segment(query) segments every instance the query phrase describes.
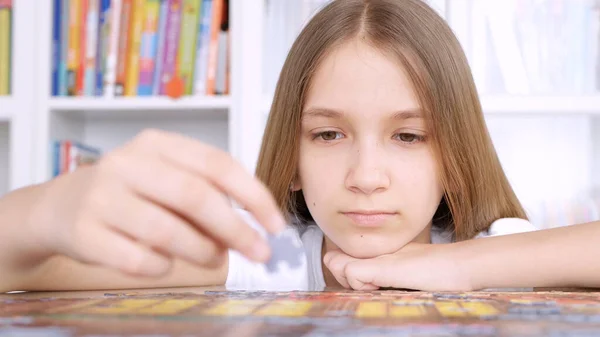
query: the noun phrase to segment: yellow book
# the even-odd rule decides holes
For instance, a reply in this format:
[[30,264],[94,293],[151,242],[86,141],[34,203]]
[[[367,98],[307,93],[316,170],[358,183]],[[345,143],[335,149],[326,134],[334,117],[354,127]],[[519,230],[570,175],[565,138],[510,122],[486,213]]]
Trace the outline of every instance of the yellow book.
[[68,37],[69,35],[67,58],[67,90],[69,96],[77,96],[77,74],[80,64],[80,44],[81,40],[80,35],[83,28],[82,25],[82,17],[81,13],[82,9],[82,0],[71,0],[69,4],[69,30]]
[[127,96],[136,96],[139,81],[140,61],[140,50],[141,42],[146,10],[146,0],[134,0],[133,2],[132,15],[130,23],[130,37],[127,55],[129,62],[126,71],[126,77],[124,95]]
[[10,80],[10,54],[11,50],[10,45],[10,35],[11,31],[10,16],[10,10],[7,8],[2,8],[0,11],[0,96],[7,95],[9,94]]
[[182,15],[180,33],[180,37],[177,62],[176,68],[179,76],[185,83],[185,94],[189,95],[192,94],[192,87],[194,71],[194,67],[198,27],[198,23],[201,7],[201,1],[193,0],[183,0]]

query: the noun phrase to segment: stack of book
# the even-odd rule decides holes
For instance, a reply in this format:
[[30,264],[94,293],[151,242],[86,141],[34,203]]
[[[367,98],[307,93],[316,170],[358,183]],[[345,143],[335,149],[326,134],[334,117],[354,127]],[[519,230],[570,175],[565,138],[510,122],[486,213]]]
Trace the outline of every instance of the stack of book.
[[53,20],[52,96],[98,96],[203,95],[224,95],[229,93],[229,0],[54,0]]
[[72,140],[56,140],[52,146],[52,176],[55,177],[62,174],[72,172],[79,167],[93,164],[100,158],[101,154],[100,150]]

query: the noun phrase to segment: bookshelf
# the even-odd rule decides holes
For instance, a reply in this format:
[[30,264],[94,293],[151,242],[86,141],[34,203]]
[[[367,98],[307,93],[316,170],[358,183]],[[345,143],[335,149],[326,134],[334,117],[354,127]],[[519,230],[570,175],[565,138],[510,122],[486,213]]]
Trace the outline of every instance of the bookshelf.
[[[0,98],[0,160],[10,163],[0,174],[0,181],[6,182],[0,193],[32,183],[42,182],[51,178],[51,142],[56,139],[72,139],[108,151],[121,145],[146,128],[158,128],[183,133],[228,151],[250,171],[254,170],[274,87],[281,66],[291,43],[309,17],[328,0],[230,0],[229,16],[230,44],[230,92],[223,96],[186,96],[176,99],[165,97],[57,97],[52,95],[53,1],[20,0],[16,2],[13,39],[21,42],[13,47],[13,92],[11,96]],[[587,76],[583,87],[570,86],[550,86],[512,87],[506,84],[517,83],[514,71],[500,68],[515,54],[494,51],[494,37],[487,34],[489,22],[476,14],[483,2],[474,0],[429,0],[448,21],[465,48],[481,95],[481,101],[494,143],[504,167],[520,198],[535,212],[540,200],[578,197],[591,188],[600,186],[600,92],[589,86],[591,77]],[[597,38],[586,45],[590,54],[585,62],[563,62],[582,65],[591,76],[598,71],[592,56],[597,54]],[[499,21],[494,21],[496,31],[503,31]],[[585,37],[596,28],[585,28]],[[541,3],[534,0],[524,0],[524,3]],[[580,0],[591,5],[594,0]],[[570,0],[556,0],[564,4]]]
[[[51,81],[52,59],[48,57],[52,51],[52,36],[37,40],[37,48],[42,51],[35,62],[42,71],[38,74],[38,89],[40,100],[34,110],[36,135],[34,156],[36,164],[33,181],[40,182],[48,180],[51,176],[52,157],[48,150],[50,142],[57,139],[71,139],[97,148],[104,152],[118,147],[146,128],[158,128],[188,135],[230,152],[237,159],[249,170],[253,171],[260,143],[261,130],[255,121],[259,105],[254,102],[260,89],[253,81],[261,70],[254,65],[262,53],[255,45],[260,42],[260,27],[249,18],[261,18],[261,7],[256,7],[254,1],[229,0],[229,16],[231,36],[229,53],[230,61],[230,91],[228,95],[207,96],[203,95],[182,96],[176,99],[164,96],[125,97],[51,96]],[[52,1],[40,3],[36,11],[39,17],[38,24],[44,31],[53,32]]]

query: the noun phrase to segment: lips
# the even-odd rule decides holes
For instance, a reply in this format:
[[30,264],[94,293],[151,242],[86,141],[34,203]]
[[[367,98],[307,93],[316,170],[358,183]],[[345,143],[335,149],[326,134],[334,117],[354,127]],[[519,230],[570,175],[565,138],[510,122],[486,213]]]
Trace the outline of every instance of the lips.
[[396,215],[396,213],[383,211],[352,211],[348,212],[341,212],[358,226],[363,227],[379,227],[383,225],[392,218]]

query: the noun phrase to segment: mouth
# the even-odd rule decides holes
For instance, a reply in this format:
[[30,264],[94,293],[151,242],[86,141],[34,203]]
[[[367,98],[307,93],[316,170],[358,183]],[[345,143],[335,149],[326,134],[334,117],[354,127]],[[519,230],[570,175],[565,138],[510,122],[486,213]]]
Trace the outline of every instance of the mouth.
[[342,214],[349,218],[353,222],[360,227],[381,227],[384,223],[398,214],[395,212],[382,211],[372,210],[366,211],[362,210],[360,211],[354,211],[342,212]]

